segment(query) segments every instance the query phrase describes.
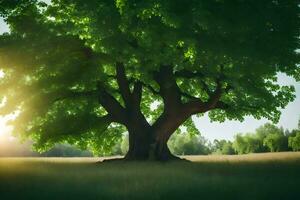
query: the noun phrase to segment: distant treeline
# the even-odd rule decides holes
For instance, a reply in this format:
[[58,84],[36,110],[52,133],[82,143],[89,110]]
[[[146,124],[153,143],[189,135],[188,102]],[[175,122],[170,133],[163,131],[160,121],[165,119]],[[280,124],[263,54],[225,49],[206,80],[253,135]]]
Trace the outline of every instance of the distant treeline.
[[253,133],[240,134],[236,134],[233,141],[223,140],[216,140],[211,144],[206,145],[210,148],[210,153],[230,155],[237,154],[259,153],[264,152],[271,152],[294,151],[300,151],[300,128],[290,131],[279,128],[272,124],[268,123],[262,126],[261,126]]
[[0,157],[24,157],[22,156],[29,157],[92,157],[93,155],[90,151],[86,150],[81,150],[76,147],[73,146],[68,144],[58,144],[54,147],[48,151],[43,153],[39,153],[32,150],[32,142],[28,141],[24,143],[20,143],[16,138],[15,140],[5,141],[5,145],[2,141],[0,147]]
[[[299,121],[298,128],[291,131],[285,130],[269,123],[263,125],[256,129],[255,133],[240,133],[235,136],[233,141],[227,140],[214,140],[212,143],[200,134],[196,135],[187,133],[175,134],[170,138],[168,145],[170,149],[174,154],[181,155],[197,155],[220,154],[227,155],[242,154],[266,152],[296,151],[300,151],[300,119]],[[34,156],[57,157],[90,157],[95,155],[87,150],[81,150],[73,146],[66,144],[58,144],[50,150],[41,154],[31,151],[31,142],[28,142],[21,144],[16,140],[12,141],[8,141],[0,146],[0,156]],[[127,151],[128,147],[128,136],[125,134],[121,141],[111,149],[110,153],[101,154],[96,156],[124,155]]]

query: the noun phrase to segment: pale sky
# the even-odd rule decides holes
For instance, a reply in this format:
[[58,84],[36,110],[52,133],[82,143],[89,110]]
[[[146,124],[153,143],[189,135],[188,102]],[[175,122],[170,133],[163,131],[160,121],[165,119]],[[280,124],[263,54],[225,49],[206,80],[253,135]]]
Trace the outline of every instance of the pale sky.
[[[222,123],[215,122],[211,123],[207,115],[203,117],[199,118],[194,117],[193,119],[195,120],[197,128],[198,128],[203,136],[208,139],[212,141],[215,139],[227,139],[232,140],[236,133],[241,133],[252,132],[259,126],[269,121],[265,119],[257,120],[252,117],[247,117],[243,122],[235,121],[230,121],[228,120]],[[279,122],[277,125],[282,127],[286,129],[293,129],[297,128],[298,122],[300,115],[300,82],[296,83],[295,80],[280,73],[279,77],[279,83],[283,85],[294,85],[296,90],[296,98],[294,102],[289,103],[287,107],[282,110],[282,114]],[[5,125],[5,123],[9,117],[4,118],[4,117],[0,118],[0,134],[4,135],[6,133],[10,132],[10,128]],[[0,17],[0,34],[8,31],[8,28]]]

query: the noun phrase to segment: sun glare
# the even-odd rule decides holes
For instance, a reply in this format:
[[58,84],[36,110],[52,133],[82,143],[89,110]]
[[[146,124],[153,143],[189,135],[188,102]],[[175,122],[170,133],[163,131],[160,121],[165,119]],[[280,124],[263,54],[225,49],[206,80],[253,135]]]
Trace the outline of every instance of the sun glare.
[[9,136],[11,131],[11,126],[7,126],[6,124],[7,120],[5,117],[1,117],[0,120],[0,143],[6,140],[6,138],[7,140]]
[[5,75],[4,71],[1,69],[0,70],[0,79],[4,77]]
[[10,119],[11,120],[15,119],[18,113],[13,113],[15,114],[10,114],[5,116],[1,116],[0,119],[0,143],[5,141],[10,140],[14,138],[11,134],[13,127],[11,125],[7,125],[7,123]]
[[[8,140],[12,139],[11,132],[13,127],[8,125],[7,126],[7,121],[12,120],[18,115],[18,112],[15,112],[15,113],[4,116],[0,116],[0,142],[2,142],[8,139]],[[3,107],[5,105],[6,101],[6,97],[4,97],[0,102],[0,107]],[[1,79],[5,77],[5,73],[3,69],[0,69],[0,79]]]

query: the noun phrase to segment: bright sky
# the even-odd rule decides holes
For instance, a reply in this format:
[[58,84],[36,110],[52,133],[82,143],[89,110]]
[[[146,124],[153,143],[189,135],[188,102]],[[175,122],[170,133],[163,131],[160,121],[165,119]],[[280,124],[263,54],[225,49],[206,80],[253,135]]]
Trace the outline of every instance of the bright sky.
[[[265,120],[267,119],[256,120],[252,117],[247,117],[243,122],[235,121],[230,121],[228,120],[223,123],[219,123],[217,122],[211,123],[207,115],[203,117],[199,118],[194,118],[198,129],[199,129],[203,136],[210,140],[219,139],[233,139],[234,135],[237,133],[253,132],[257,127],[269,121]],[[277,125],[285,128],[286,129],[293,129],[297,128],[298,122],[300,115],[300,82],[296,83],[293,79],[282,74],[279,74],[279,83],[283,85],[294,85],[296,90],[296,95],[297,97],[295,101],[290,103],[283,111],[282,109],[282,114],[279,122]],[[12,127],[7,127],[5,124],[10,117],[0,117],[0,138],[9,133]],[[0,17],[0,34],[8,31],[8,28]]]

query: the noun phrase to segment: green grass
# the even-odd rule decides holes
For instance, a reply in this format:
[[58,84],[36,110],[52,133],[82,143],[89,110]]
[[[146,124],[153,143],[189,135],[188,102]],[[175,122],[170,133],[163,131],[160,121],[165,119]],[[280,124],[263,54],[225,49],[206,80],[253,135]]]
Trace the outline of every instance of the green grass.
[[176,162],[166,163],[144,162],[119,163],[115,162],[101,163],[96,164],[97,159],[84,158],[0,158],[0,200],[7,200],[27,199],[54,200],[81,199],[85,200],[94,199],[168,199],[224,199],[237,200],[282,199],[300,199],[300,153],[269,153],[267,154],[255,154],[243,156],[192,156],[186,157],[194,162]]

